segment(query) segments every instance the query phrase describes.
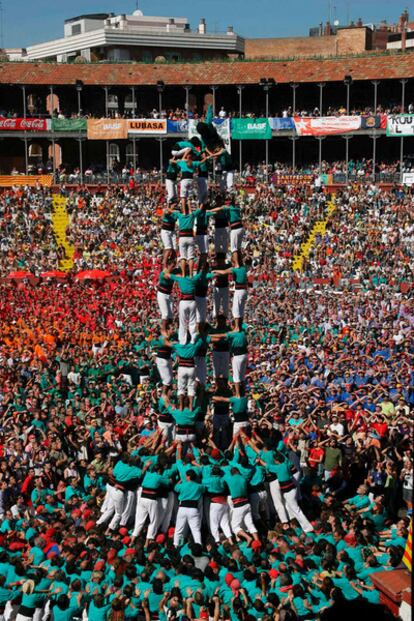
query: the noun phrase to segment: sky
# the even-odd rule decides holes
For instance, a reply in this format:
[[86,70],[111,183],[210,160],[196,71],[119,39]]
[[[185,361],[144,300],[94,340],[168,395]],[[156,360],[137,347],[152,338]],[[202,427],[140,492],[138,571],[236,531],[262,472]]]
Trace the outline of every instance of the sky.
[[[245,37],[300,36],[307,35],[310,28],[328,20],[330,16],[337,19],[344,25],[351,19],[356,21],[360,16],[365,23],[378,23],[385,18],[390,23],[394,23],[405,8],[411,9],[411,15],[414,19],[414,0],[405,1],[395,0],[296,0],[289,2],[281,0],[139,0],[138,5],[145,15],[174,16],[188,17],[192,27],[196,27],[201,16],[206,18],[208,31],[225,31],[228,25],[233,25],[235,32]],[[136,0],[42,0],[0,0],[2,7],[2,40],[0,44],[6,47],[23,47],[63,36],[63,23],[65,19],[86,13],[101,12],[110,12],[131,14],[136,7]]]

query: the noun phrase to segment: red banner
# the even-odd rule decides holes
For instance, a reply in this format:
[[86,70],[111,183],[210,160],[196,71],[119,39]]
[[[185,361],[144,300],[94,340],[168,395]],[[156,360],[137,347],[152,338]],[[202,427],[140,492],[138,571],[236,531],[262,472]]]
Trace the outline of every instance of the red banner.
[[46,119],[30,118],[0,118],[0,131],[48,131],[48,123]]
[[343,116],[333,117],[312,117],[310,118],[294,117],[296,131],[299,136],[319,136],[340,134],[357,131],[361,128],[361,116]]

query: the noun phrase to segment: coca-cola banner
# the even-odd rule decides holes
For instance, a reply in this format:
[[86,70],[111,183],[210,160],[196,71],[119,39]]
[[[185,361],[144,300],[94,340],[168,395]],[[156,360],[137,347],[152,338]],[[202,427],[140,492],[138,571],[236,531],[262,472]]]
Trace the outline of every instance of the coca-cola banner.
[[33,132],[48,131],[50,128],[50,120],[45,119],[33,118],[0,118],[0,131],[29,131]]
[[340,134],[357,131],[361,126],[361,117],[357,116],[343,116],[333,117],[320,117],[310,118],[294,117],[294,121],[297,134],[300,136],[319,136]]

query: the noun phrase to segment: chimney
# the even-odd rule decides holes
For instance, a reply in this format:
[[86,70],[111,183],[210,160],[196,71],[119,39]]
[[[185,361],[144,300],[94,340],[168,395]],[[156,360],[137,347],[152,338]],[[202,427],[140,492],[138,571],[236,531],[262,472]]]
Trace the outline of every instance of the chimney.
[[120,29],[125,29],[127,25],[126,14],[121,14],[120,16],[120,20],[119,25]]
[[201,34],[205,34],[206,32],[206,22],[205,18],[201,18],[198,27],[198,33]]
[[331,34],[331,25],[329,21],[327,21],[325,26],[325,30],[324,34],[327,36],[330,36]]
[[111,27],[111,23],[110,19],[105,19],[104,22],[104,27]]
[[233,35],[234,33],[233,25],[232,27],[230,24],[227,28],[227,35]]
[[175,20],[174,18],[169,18],[169,21],[166,26],[166,29],[169,33],[172,29],[173,31],[176,27]]
[[358,18],[357,25],[356,23],[357,27],[361,28],[363,25],[362,19],[360,18]]

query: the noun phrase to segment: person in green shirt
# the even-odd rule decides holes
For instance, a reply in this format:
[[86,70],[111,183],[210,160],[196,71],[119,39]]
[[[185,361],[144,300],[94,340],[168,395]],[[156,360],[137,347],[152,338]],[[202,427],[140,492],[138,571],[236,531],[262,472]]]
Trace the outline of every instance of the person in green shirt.
[[165,184],[167,195],[167,203],[170,204],[176,201],[177,197],[177,181],[179,170],[175,158],[171,158],[169,162],[166,172]]
[[247,268],[243,265],[242,260],[241,253],[238,253],[238,266],[229,268],[222,270],[213,270],[214,275],[232,274],[234,280],[235,288],[233,296],[232,311],[233,316],[237,330],[241,330],[242,328],[245,306],[247,300],[248,280]]
[[324,478],[326,482],[332,475],[333,471],[340,467],[342,463],[342,452],[338,445],[336,438],[331,438],[328,445],[325,450],[324,469]]
[[180,189],[181,209],[183,214],[189,213],[189,205],[188,200],[191,195],[193,187],[193,181],[195,172],[199,169],[201,162],[193,160],[193,155],[191,151],[188,151],[181,160],[177,161],[177,165],[181,172]]
[[207,276],[200,272],[192,276],[188,275],[183,276],[179,276],[169,271],[165,271],[164,276],[167,280],[171,280],[177,282],[181,294],[181,298],[179,304],[179,331],[178,335],[180,343],[184,345],[187,341],[187,334],[190,333],[191,341],[194,342],[197,334],[197,321],[195,295],[197,284]]
[[192,469],[186,472],[185,480],[175,486],[175,489],[178,495],[179,507],[177,514],[176,523],[173,542],[175,547],[179,547],[187,525],[189,527],[195,543],[201,544],[201,524],[200,505],[203,494],[206,490],[205,486],[197,482],[197,475]]

